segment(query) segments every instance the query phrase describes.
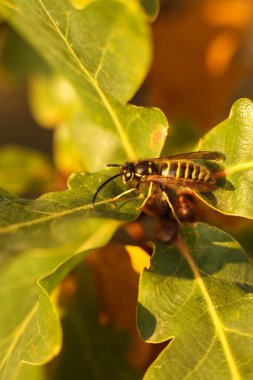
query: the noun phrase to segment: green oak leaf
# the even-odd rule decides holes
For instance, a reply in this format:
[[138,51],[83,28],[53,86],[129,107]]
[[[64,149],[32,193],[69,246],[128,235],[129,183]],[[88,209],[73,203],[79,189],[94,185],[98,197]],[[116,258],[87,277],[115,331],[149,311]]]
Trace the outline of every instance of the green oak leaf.
[[253,257],[253,236],[252,232],[253,228],[253,221],[251,220],[247,220],[247,222],[242,224],[240,225],[242,226],[234,225],[231,227],[232,233],[235,238],[242,246],[249,256]]
[[56,73],[33,75],[29,80],[29,104],[33,115],[36,121],[45,128],[55,128],[63,123],[67,123],[68,121],[76,111],[76,109],[80,106],[80,102],[75,90],[69,82],[61,76],[54,75]]
[[70,281],[75,285],[75,291],[69,296],[63,294],[60,298],[59,305],[62,311],[63,345],[61,353],[52,364],[52,379],[59,380],[66,380],[71,378],[75,372],[75,379],[100,379],[123,380],[135,380],[140,379],[140,374],[127,364],[127,354],[130,348],[130,336],[125,332],[119,331],[114,325],[101,323],[99,319],[100,312],[99,301],[97,297],[93,276],[88,265],[83,262],[76,269],[71,276]]
[[72,5],[77,9],[83,9],[90,5],[92,3],[96,1],[99,1],[97,0],[69,0],[69,3]]
[[4,27],[4,36],[2,44],[0,61],[1,67],[5,74],[12,77],[16,79],[22,80],[26,79],[29,75],[40,72],[49,73],[49,68],[45,62],[39,54],[14,30],[10,26],[6,24]]
[[25,200],[3,190],[0,193],[0,208],[1,212],[0,225],[0,284],[1,302],[0,325],[0,379],[5,380],[13,379],[21,363],[36,364],[42,364],[52,359],[60,351],[62,336],[57,313],[50,297],[55,288],[72,268],[80,262],[90,249],[106,244],[111,237],[122,220],[131,220],[138,215],[136,208],[141,201],[129,198],[130,202],[126,198],[118,202],[113,201],[112,197],[121,192],[121,182],[111,182],[100,195],[94,211],[91,201],[95,191],[101,182],[108,178],[108,173],[97,175],[80,173],[72,176],[69,181],[69,189],[65,191],[46,194],[34,200]]
[[28,194],[32,195],[47,191],[52,188],[56,181],[54,170],[47,157],[43,154],[32,149],[13,145],[9,145],[1,148],[0,151],[0,186],[11,192],[19,194]]
[[37,366],[25,365],[21,365],[21,366],[15,380],[47,380],[48,378],[45,370],[43,366]]
[[[108,219],[106,225],[103,219],[93,218],[86,222],[84,213],[78,211],[75,218],[69,220],[69,224],[61,218],[59,213],[51,214],[49,220],[37,211],[33,211],[27,207],[26,214],[20,216],[20,220],[14,221],[13,228],[9,230],[9,235],[5,230],[7,226],[7,212],[5,211],[6,222],[5,227],[1,227],[1,244],[6,236],[7,243],[5,249],[5,260],[1,259],[0,273],[1,312],[0,317],[0,379],[9,380],[15,377],[19,367],[23,363],[40,365],[50,360],[60,352],[62,337],[58,314],[50,298],[50,294],[72,268],[78,264],[88,252],[89,249],[106,244],[118,226],[118,222]],[[47,201],[54,209],[52,196]],[[19,255],[13,255],[14,250],[19,252]],[[8,201],[14,203],[14,197]],[[58,205],[58,210],[65,207]],[[38,221],[39,213],[42,220]],[[60,199],[63,203],[64,196]],[[45,197],[43,201],[45,207]]]
[[[80,128],[82,136],[84,123],[75,115],[78,109],[79,114],[82,114],[82,108],[77,94],[72,85],[64,78],[51,73],[51,75],[35,75],[30,78],[29,83],[29,100],[30,106],[33,116],[40,125],[46,128],[54,128],[53,152],[54,158],[54,162],[58,170],[67,176],[74,172],[94,168],[94,163],[86,154],[86,148],[94,140],[87,137],[81,145],[77,137],[79,149],[77,148],[73,134],[70,123]],[[103,158],[101,160],[101,166],[104,165]],[[97,158],[101,156],[96,153]]]
[[1,302],[0,325],[0,379],[9,380],[15,377],[18,370],[22,363],[35,364],[42,364],[52,359],[60,350],[62,338],[58,315],[52,302],[50,296],[55,288],[72,268],[87,254],[90,249],[106,244],[122,221],[134,219],[138,214],[136,208],[142,201],[129,196],[117,202],[113,201],[113,197],[122,191],[122,182],[116,180],[108,184],[99,196],[96,205],[96,210],[92,208],[91,202],[95,191],[102,182],[109,178],[110,174],[104,172],[98,175],[79,173],[69,178],[69,189],[64,191],[46,194],[34,200],[27,200],[16,196],[4,190],[0,190],[0,284]]
[[59,351],[61,347],[62,335],[58,314],[49,296],[49,290],[52,290],[68,271],[82,259],[82,255],[78,255],[64,263],[65,260],[73,255],[73,251],[66,248],[59,249],[41,250],[37,249],[17,257],[10,258],[7,264],[1,267],[0,289],[2,305],[0,319],[0,337],[1,341],[0,350],[0,378],[3,380],[12,380],[16,375],[20,366],[25,364],[33,364],[40,365],[52,359]]
[[[164,115],[158,109],[152,108],[137,107],[132,105],[125,106],[118,104],[117,118],[121,126],[116,135],[113,130],[106,129],[111,124],[106,115],[102,119],[98,109],[97,115],[90,114],[90,120],[87,124],[87,115],[73,86],[61,77],[52,76],[35,76],[30,82],[30,102],[34,115],[38,122],[47,127],[56,126],[55,137],[55,158],[59,169],[71,168],[75,171],[81,168],[90,171],[95,171],[104,168],[106,163],[115,162],[121,163],[131,156],[135,160],[139,158],[147,158],[159,156],[167,134],[167,121]],[[121,148],[125,144],[125,149]]]
[[182,228],[182,237],[172,246],[157,244],[151,261],[151,267],[142,273],[140,282],[138,314],[137,318],[138,328],[142,338],[150,342],[157,343],[173,339],[152,364],[144,376],[146,380],[157,379],[205,379],[230,380],[251,379],[253,375],[252,363],[253,347],[253,268],[241,247],[230,235],[216,228],[203,224],[199,224],[194,228]]
[[87,163],[84,157],[83,152],[78,151],[75,144],[70,136],[70,132],[68,126],[64,123],[59,124],[54,132],[54,161],[56,166],[58,170],[68,176],[73,172],[85,170],[87,167]]
[[[159,0],[139,0],[139,1],[143,8],[149,18],[150,21],[154,21],[158,14],[159,10]],[[99,0],[69,0],[70,4],[71,4],[78,9],[83,9],[92,3]]]
[[214,208],[226,214],[241,216],[252,219],[253,217],[253,202],[252,198],[253,190],[253,102],[248,99],[239,99],[232,107],[229,117],[211,130],[205,135],[198,146],[198,150],[209,150],[222,152],[225,156],[225,160],[223,164],[223,170],[219,170],[218,182],[220,179],[220,187],[211,194],[200,194],[203,200]]
[[[90,125],[86,125],[85,132],[83,126],[87,120],[82,110],[76,113],[69,122],[70,135],[86,167],[90,171],[95,171],[105,167],[105,163],[117,163],[121,164],[126,160],[136,161],[141,158],[150,158],[159,156],[167,134],[167,121],[164,115],[158,109],[152,108],[137,107],[132,105],[123,106],[117,105],[117,113],[115,121],[118,126],[118,135],[115,135],[113,130],[103,129],[103,122],[110,123],[105,114],[100,120],[99,110],[97,116],[98,122],[94,124],[92,120],[89,121]],[[111,104],[114,107],[115,101]]]
[[81,10],[77,10],[66,0],[55,0],[52,5],[51,0],[11,0],[12,7],[8,7],[5,1],[0,1],[0,8],[3,16],[7,18],[18,30],[50,64],[78,84],[78,87],[86,89],[90,86],[99,97],[99,90],[103,89],[122,102],[129,100],[134,94],[141,83],[148,69],[151,57],[150,34],[148,26],[144,20],[142,11],[135,0],[122,1],[118,0],[98,0]]
[[158,15],[159,11],[160,0],[140,0],[140,2],[142,6],[150,20],[150,21],[154,21]]
[[124,2],[117,0],[101,0],[93,2],[85,9],[77,10],[68,1],[56,0],[52,6],[51,0],[15,0],[12,7],[6,6],[6,2],[0,1],[0,9],[3,15],[33,46],[55,70],[71,82],[77,94],[79,103],[68,121],[71,137],[80,153],[85,157],[85,168],[90,171],[95,171],[103,168],[105,163],[117,160],[121,162],[127,159],[134,160],[145,157],[154,157],[161,151],[167,132],[167,120],[160,110],[154,108],[148,109],[122,104],[133,96],[143,79],[148,69],[150,58],[150,33],[141,8],[137,1],[131,0]]
[[[3,262],[11,255],[19,254],[31,249],[39,249],[59,247],[66,245],[74,251],[78,247],[79,251],[84,250],[83,242],[89,242],[85,245],[85,249],[90,249],[89,244],[93,247],[101,245],[100,239],[101,231],[96,235],[96,229],[104,227],[104,234],[111,223],[115,231],[121,220],[133,220],[138,214],[136,207],[140,204],[140,200],[133,198],[130,193],[127,201],[126,197],[118,202],[113,201],[113,197],[122,192],[122,185],[121,181],[114,181],[106,186],[100,197],[100,203],[98,201],[94,210],[91,203],[94,194],[99,185],[106,179],[108,179],[108,173],[99,176],[90,174],[78,173],[70,177],[68,190],[60,192],[48,193],[34,200],[27,200],[16,196],[4,190],[0,191],[0,208],[1,212],[0,225],[0,262]],[[94,239],[90,242],[89,237],[95,233]]]

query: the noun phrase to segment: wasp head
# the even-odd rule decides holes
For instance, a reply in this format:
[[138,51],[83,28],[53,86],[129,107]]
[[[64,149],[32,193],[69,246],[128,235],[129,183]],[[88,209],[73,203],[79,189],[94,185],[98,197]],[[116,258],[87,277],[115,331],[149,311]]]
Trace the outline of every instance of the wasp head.
[[135,171],[135,167],[134,163],[131,162],[129,163],[126,162],[125,165],[112,164],[108,164],[105,166],[110,167],[119,167],[121,168],[119,176],[120,174],[124,183],[131,181],[134,177]]
[[130,162],[131,163],[126,163],[121,169],[122,178],[124,183],[131,181],[134,177],[135,171],[135,167],[134,163]]

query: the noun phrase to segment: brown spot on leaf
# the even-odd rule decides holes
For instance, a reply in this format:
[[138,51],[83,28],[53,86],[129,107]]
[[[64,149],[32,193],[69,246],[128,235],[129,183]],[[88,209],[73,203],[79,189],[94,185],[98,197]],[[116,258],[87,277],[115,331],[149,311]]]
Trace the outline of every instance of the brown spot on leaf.
[[151,139],[150,146],[152,150],[156,145],[160,143],[161,140],[165,140],[166,136],[167,136],[168,130],[167,128],[160,124],[155,126],[154,131],[151,135]]

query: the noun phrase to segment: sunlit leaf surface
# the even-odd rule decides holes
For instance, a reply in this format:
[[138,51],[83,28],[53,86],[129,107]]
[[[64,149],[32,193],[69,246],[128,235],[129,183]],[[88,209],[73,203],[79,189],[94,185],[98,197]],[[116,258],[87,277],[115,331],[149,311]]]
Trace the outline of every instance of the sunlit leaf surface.
[[[70,189],[62,192],[47,194],[33,201],[24,200],[4,191],[1,192],[0,201],[1,218],[0,237],[1,255],[0,282],[1,302],[0,325],[0,378],[4,380],[11,380],[16,373],[21,362],[41,364],[49,360],[59,352],[61,345],[61,332],[57,313],[50,299],[49,295],[70,270],[79,262],[89,249],[106,244],[119,224],[121,218],[130,219],[135,217],[137,213],[131,202],[125,202],[117,205],[108,201],[96,206],[107,209],[108,216],[113,216],[119,220],[106,219],[102,218],[100,212],[92,209],[91,200],[98,183],[106,178],[101,176],[83,175],[81,173],[70,178]],[[119,190],[118,185],[111,183],[112,187],[106,190],[106,196],[110,192]]]
[[139,294],[138,319],[138,328],[143,339],[156,343],[172,339],[170,343],[150,367],[145,375],[145,379],[214,379],[251,379],[253,375],[252,365],[253,345],[253,325],[252,321],[253,309],[253,268],[241,247],[231,236],[216,228],[201,223],[195,228],[186,228],[182,230],[182,237],[172,246],[157,244],[151,263],[151,267],[143,272],[141,279]]
[[[116,227],[120,220],[130,220],[135,218],[138,214],[136,207],[140,202],[130,195],[124,199],[117,202],[113,200],[114,195],[120,193],[122,184],[115,181],[111,183],[106,187],[102,197],[96,204],[96,209],[93,209],[91,202],[95,191],[100,183],[109,176],[99,176],[80,173],[72,176],[69,181],[69,189],[65,191],[45,194],[34,200],[26,200],[15,196],[3,190],[0,192],[0,207],[1,211],[0,232],[1,261],[3,261],[11,254],[19,254],[29,249],[60,247],[66,244],[75,249],[82,242],[90,239],[91,235],[96,232],[97,228],[104,226],[104,235],[107,231],[108,223],[103,217],[118,219],[110,221]],[[101,231],[94,236],[91,246],[100,246],[100,241]],[[88,243],[87,249],[90,248]]]
[[252,197],[253,193],[253,102],[248,99],[240,99],[234,103],[228,118],[222,122],[205,135],[198,146],[198,150],[209,150],[222,152],[225,156],[225,160],[221,167],[216,174],[219,185],[218,189],[212,194],[202,195],[203,199],[214,208],[226,214],[242,216],[253,219],[253,201]]
[[54,68],[71,82],[80,97],[80,104],[69,123],[73,135],[73,139],[80,151],[86,151],[87,168],[94,171],[102,168],[104,163],[116,160],[122,161],[126,159],[135,160],[140,157],[146,157],[147,151],[151,157],[155,156],[157,151],[161,150],[166,134],[167,122],[162,112],[157,109],[146,109],[122,104],[134,95],[148,69],[150,58],[150,41],[149,30],[144,18],[144,14],[139,4],[133,0],[126,2],[114,0],[102,1],[95,1],[87,7],[81,10],[76,10],[68,1],[55,0],[53,6],[50,0],[28,1],[17,0],[13,2],[15,8],[6,6],[6,2],[0,2],[0,8],[2,13],[23,35],[47,61]]
[[46,380],[47,378],[46,372],[43,366],[34,366],[23,364],[22,364],[21,368],[20,368],[16,378],[16,380]]
[[6,6],[6,2],[1,1],[2,12],[39,52],[54,66],[74,81],[79,81],[78,87],[94,87],[94,94],[99,94],[98,85],[121,101],[125,101],[132,97],[141,82],[148,68],[150,57],[149,31],[136,1],[130,0],[126,2],[114,0],[99,0],[82,10],[77,10],[67,1],[56,0],[53,4],[50,0],[12,0],[13,8]]

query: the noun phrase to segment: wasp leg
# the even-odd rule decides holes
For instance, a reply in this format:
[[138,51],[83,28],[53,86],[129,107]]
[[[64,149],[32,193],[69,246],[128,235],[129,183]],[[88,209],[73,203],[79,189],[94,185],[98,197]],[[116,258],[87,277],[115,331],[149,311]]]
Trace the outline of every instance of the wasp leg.
[[140,211],[144,208],[148,200],[152,194],[152,192],[153,182],[150,182],[148,193],[147,197],[145,199],[141,205],[141,206],[138,207],[137,210]]
[[173,206],[169,199],[168,195],[164,190],[161,186],[161,188],[162,192],[171,210],[174,217],[178,223],[179,225],[183,225],[182,224],[178,218],[176,214]]
[[114,201],[122,197],[123,196],[128,194],[134,191],[138,190],[138,187],[134,187],[130,189],[125,191],[122,193],[121,193],[112,199],[112,201]]
[[113,198],[107,200],[101,201],[96,204],[97,203],[92,203],[92,206],[94,210],[96,210],[95,206],[98,205],[107,203],[111,203],[117,200],[123,196],[128,194],[134,191],[138,190],[138,186],[134,187],[121,193]]

